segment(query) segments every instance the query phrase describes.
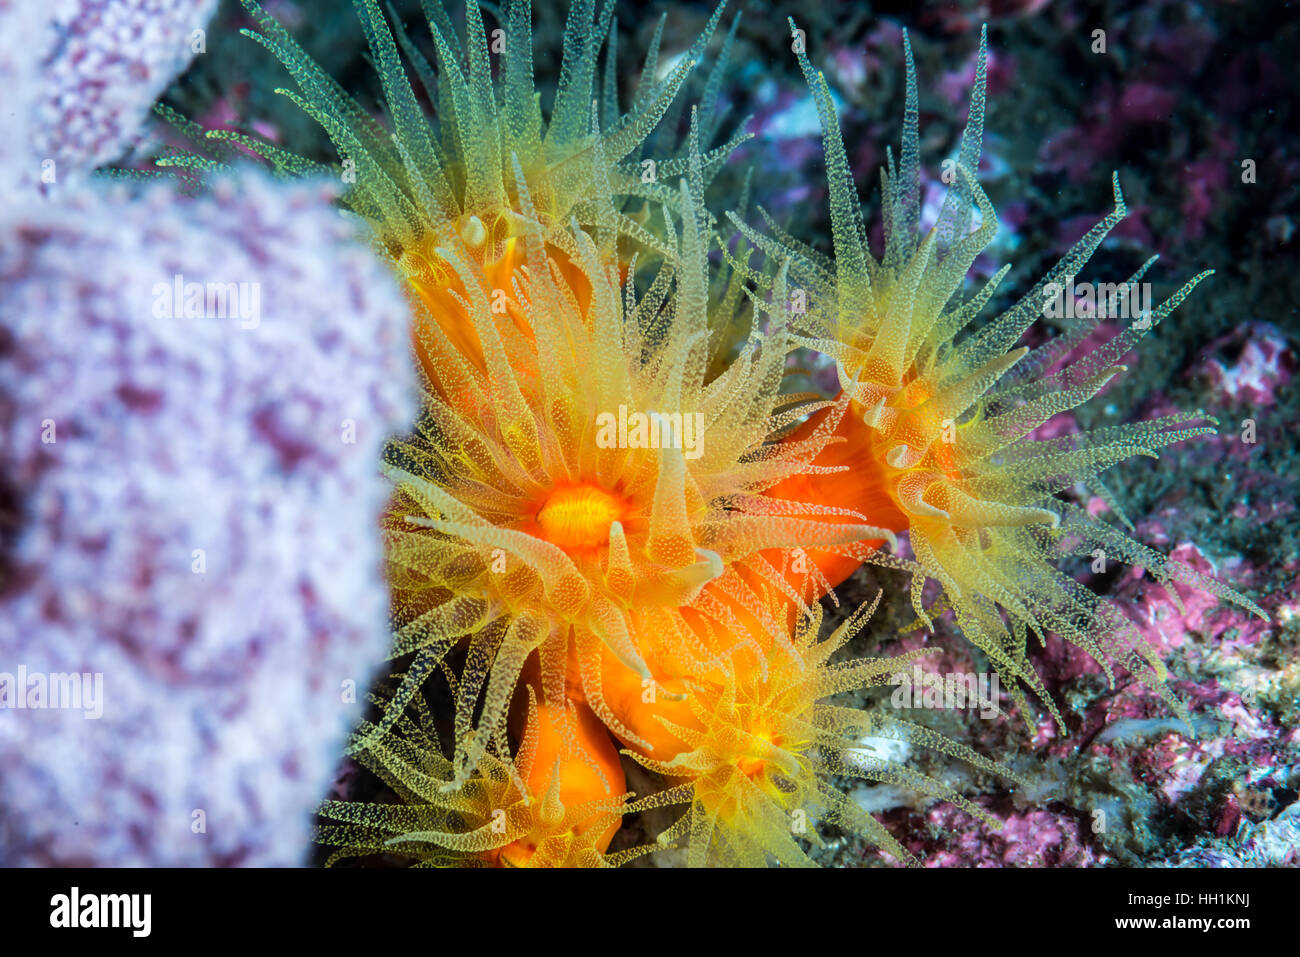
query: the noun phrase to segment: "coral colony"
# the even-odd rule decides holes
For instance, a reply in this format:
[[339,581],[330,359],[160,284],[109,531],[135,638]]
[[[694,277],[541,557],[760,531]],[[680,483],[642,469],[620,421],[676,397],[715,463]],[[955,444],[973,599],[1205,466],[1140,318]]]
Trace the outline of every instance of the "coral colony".
[[[1040,672],[1039,648],[1146,699],[1145,718],[1182,740],[1194,740],[1197,719],[1172,684],[1157,640],[1109,599],[1080,581],[1079,568],[1128,567],[1164,586],[1171,602],[1235,606],[1267,622],[1262,607],[1224,583],[1198,554],[1162,554],[1145,543],[1100,477],[1113,465],[1216,433],[1216,420],[1196,409],[1074,432],[1050,431],[1126,371],[1122,362],[1188,299],[1210,271],[1190,276],[1164,300],[1152,300],[1152,257],[1119,282],[1085,284],[1081,271],[1128,210],[1117,175],[1108,212],[1041,278],[995,313],[1010,266],[978,269],[999,231],[994,207],[979,183],[988,77],[986,40],[981,34],[967,119],[938,200],[926,201],[917,79],[906,31],[902,142],[880,169],[879,210],[884,234],[873,243],[830,87],[795,20],[779,25],[804,76],[820,132],[831,231],[819,251],[792,237],[747,186],[739,196],[717,189],[729,163],[744,167],[748,123],[728,121],[720,93],[740,17],[718,5],[692,45],[674,61],[660,56],[663,21],[648,45],[635,89],[620,89],[613,3],[573,0],[564,27],[558,89],[545,96],[534,85],[534,14],[527,0],[505,0],[494,23],[471,1],[461,30],[437,1],[424,4],[425,24],[411,33],[376,0],[357,0],[358,22],[378,74],[381,118],[355,99],[254,0],[241,0],[254,26],[243,31],[281,63],[293,85],[280,90],[328,134],[338,162],[323,165],[248,131],[206,128],[159,106],[187,145],[170,147],[138,178],[179,179],[196,195],[188,226],[129,218],[121,228],[182,233],[211,212],[210,238],[232,260],[248,259],[231,277],[258,277],[290,243],[321,241],[327,207],[309,201],[314,176],[337,183],[337,203],[371,238],[389,286],[340,252],[320,268],[320,288],[267,294],[255,282],[210,283],[211,272],[178,253],[162,257],[148,283],[132,282],[132,313],[150,318],[179,375],[198,388],[239,390],[245,415],[220,427],[262,448],[284,488],[264,520],[297,523],[297,547],[325,557],[298,578],[267,554],[234,593],[187,598],[264,608],[267,622],[307,631],[298,655],[380,655],[364,636],[365,611],[388,601],[381,675],[347,742],[306,743],[294,758],[320,784],[323,762],[344,753],[376,780],[367,790],[337,785],[316,811],[326,861],[450,866],[617,866],[633,860],[694,866],[810,866],[843,834],[902,864],[930,862],[873,808],[870,796],[914,792],[932,815],[969,815],[991,830],[1033,826],[1033,811],[994,816],[961,783],[977,775],[1033,802],[1046,772],[1023,757],[969,745],[931,727],[926,711],[964,709],[1025,738],[1072,738],[1072,724]],[[229,513],[193,511],[173,495],[197,459],[149,462],[164,477],[123,501],[121,484],[71,498],[50,535],[93,534],[96,508],[113,507],[136,522],[146,542],[166,536],[152,508],[197,538],[244,535],[238,501],[265,478],[218,457]],[[263,354],[238,365],[218,327],[286,335],[283,316],[352,300],[348,334],[326,322],[310,332],[320,357]],[[48,594],[39,581],[19,609],[70,632],[48,667],[74,668],[71,615],[114,615],[113,603],[92,595]],[[346,449],[347,471],[331,472],[303,431],[313,406],[395,437]],[[142,394],[121,374],[110,309],[92,340],[125,404],[179,417],[163,381]],[[143,683],[224,667],[186,640],[156,662],[125,644]],[[410,331],[404,375],[389,374],[355,334],[402,353],[388,329],[395,310]],[[904,594],[914,617],[887,656],[875,647],[900,636],[878,624],[882,599]],[[236,249],[218,209],[257,221],[266,248]],[[942,620],[971,671],[940,673],[934,632]],[[177,317],[216,317],[193,345],[165,340]],[[284,609],[237,592],[282,581],[299,602]],[[403,427],[394,392],[415,376],[421,408]],[[160,607],[183,635],[203,620],[197,609]],[[368,547],[349,494],[380,516]],[[363,569],[369,550],[383,548],[386,586]],[[44,215],[57,233],[91,198]],[[386,504],[365,484],[367,468],[385,481]],[[267,674],[300,675],[291,659],[266,664]],[[290,389],[280,404],[258,401],[267,389]],[[250,862],[238,846],[208,858]],[[176,806],[200,802],[176,782]],[[99,256],[94,230],[74,240]]]
[[[371,1],[357,5],[393,123],[391,137],[330,81],[281,26],[251,3],[260,41],[282,61],[300,87],[290,94],[325,128],[356,179],[343,202],[369,224],[413,294],[415,344],[425,376],[426,405],[417,429],[384,455],[395,493],[385,524],[394,608],[395,656],[414,656],[379,716],[359,729],[351,751],[404,798],[402,804],[327,803],[320,840],[352,855],[394,850],[422,860],[523,864],[616,863],[647,848],[603,857],[629,799],[617,747],[665,780],[645,802],[686,806],[655,843],[686,846],[689,864],[806,864],[818,831],[791,821],[826,821],[859,833],[906,862],[913,856],[833,784],[838,775],[914,786],[981,813],[942,782],[861,747],[865,735],[898,738],[1012,778],[1012,770],[909,721],[827,703],[831,695],[882,683],[907,666],[906,657],[833,661],[833,654],[870,623],[867,604],[825,638],[818,601],[865,561],[908,574],[917,618],[929,625],[922,584],[937,579],[963,633],[984,652],[1026,722],[1036,699],[1066,728],[1026,655],[1029,639],[1051,632],[1085,649],[1108,673],[1121,666],[1185,717],[1155,652],[1126,618],[1057,568],[1063,556],[1103,548],[1166,581],[1190,584],[1264,614],[1242,595],[1146,548],[1058,494],[1121,460],[1213,431],[1201,414],[1179,414],[1050,442],[1026,438],[1051,416],[1088,400],[1123,369],[1116,362],[1189,294],[1204,274],[1099,346],[1053,371],[1053,363],[1096,327],[1097,309],[1035,351],[1014,344],[1126,213],[1117,179],[1114,210],[1009,311],[972,327],[1006,270],[963,299],[963,279],[998,227],[977,179],[985,98],[984,47],[952,185],[935,226],[921,231],[916,79],[909,52],[903,147],[882,173],[886,251],[873,259],[829,91],[789,27],[821,120],[834,230],[832,259],[728,213],[746,243],[733,255],[704,203],[704,188],[731,146],[705,153],[705,132],[716,129],[716,86],[692,110],[689,137],[652,177],[640,176],[642,146],[700,57],[723,12],[720,5],[695,45],[661,81],[653,48],[627,112],[616,88],[596,88],[597,51],[610,30],[611,5],[575,2],[568,15],[560,86],[547,117],[532,86],[530,8],[510,3],[491,37],[472,3],[464,49],[446,17],[430,8],[437,71]],[[782,371],[803,350],[834,360],[841,388],[833,398],[783,393]],[[420,690],[445,679],[453,728],[447,755]],[[678,422],[665,443],[623,426],[628,407]],[[499,781],[511,809],[494,828],[480,778]],[[425,114],[398,51],[404,49],[438,118]],[[900,556],[897,536],[906,532],[914,558]],[[691,419],[705,426],[685,448]],[[462,806],[478,812],[456,827]]]

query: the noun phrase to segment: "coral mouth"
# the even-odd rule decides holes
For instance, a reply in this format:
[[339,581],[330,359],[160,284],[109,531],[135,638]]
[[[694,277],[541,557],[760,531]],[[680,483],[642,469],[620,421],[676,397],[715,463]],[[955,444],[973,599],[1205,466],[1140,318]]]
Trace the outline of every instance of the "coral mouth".
[[539,505],[528,531],[566,551],[585,551],[607,545],[612,525],[630,516],[633,507],[626,499],[593,483],[563,483],[554,488]]

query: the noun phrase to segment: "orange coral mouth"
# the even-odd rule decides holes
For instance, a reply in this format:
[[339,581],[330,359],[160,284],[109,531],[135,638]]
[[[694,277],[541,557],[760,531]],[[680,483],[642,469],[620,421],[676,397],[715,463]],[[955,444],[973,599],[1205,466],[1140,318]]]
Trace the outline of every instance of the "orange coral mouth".
[[[768,759],[760,757],[746,756],[737,760],[737,767],[740,772],[752,780],[763,773],[768,764]],[[781,740],[779,736],[775,736],[768,732],[754,732],[752,736],[779,748]]]
[[564,483],[557,485],[540,503],[524,530],[570,553],[587,553],[608,545],[611,527],[614,522],[626,522],[634,516],[634,507],[626,498],[590,482]]

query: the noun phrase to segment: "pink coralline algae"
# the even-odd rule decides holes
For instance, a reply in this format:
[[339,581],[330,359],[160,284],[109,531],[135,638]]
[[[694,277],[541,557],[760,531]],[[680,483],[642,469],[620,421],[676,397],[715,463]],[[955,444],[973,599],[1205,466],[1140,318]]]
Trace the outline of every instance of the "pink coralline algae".
[[6,189],[41,183],[49,186],[76,172],[89,170],[120,157],[131,144],[145,116],[166,86],[206,44],[204,30],[218,3],[214,0],[0,0],[0,82],[4,85],[6,135],[0,147],[0,162],[17,170]]
[[926,813],[926,822],[931,832],[943,836],[933,842],[916,839],[910,849],[925,852],[927,867],[959,867],[1090,866],[1106,862],[1106,856],[1089,847],[1080,830],[1085,826],[1077,815],[1041,809],[1010,813],[1003,817],[1001,830],[991,831],[971,816],[949,805],[936,805]]
[[1276,390],[1290,383],[1296,364],[1296,357],[1280,330],[1266,323],[1253,322],[1245,325],[1243,329],[1215,341],[1205,350],[1212,354],[1235,345],[1238,351],[1235,362],[1225,362],[1217,358],[1206,358],[1196,371],[1205,377],[1225,404],[1232,406],[1273,406],[1277,401]]
[[[1150,645],[1164,656],[1184,645],[1189,635],[1196,635],[1221,653],[1257,643],[1270,628],[1270,624],[1218,601],[1214,596],[1195,589],[1164,585],[1153,581],[1139,568],[1127,569],[1117,592],[1129,615]],[[1191,542],[1180,542],[1170,551],[1167,538],[1158,520],[1146,520],[1137,525],[1141,540],[1153,543],[1174,558],[1204,575],[1232,581],[1239,576],[1239,560],[1219,569]],[[1177,595],[1170,594],[1169,586],[1177,589]]]
[[[200,200],[188,201],[160,183],[136,198],[119,185],[106,193],[87,190],[0,211],[0,438],[0,479],[19,516],[0,590],[0,864],[296,864],[304,860],[313,805],[323,796],[366,687],[387,649],[386,602],[376,521],[386,491],[376,469],[380,442],[414,416],[405,330],[409,307],[388,272],[353,237],[320,184],[283,185],[251,172]],[[57,675],[89,675],[81,708],[36,708],[33,691],[15,680],[20,673],[52,688]],[[225,288],[230,299],[214,311],[213,291]]]

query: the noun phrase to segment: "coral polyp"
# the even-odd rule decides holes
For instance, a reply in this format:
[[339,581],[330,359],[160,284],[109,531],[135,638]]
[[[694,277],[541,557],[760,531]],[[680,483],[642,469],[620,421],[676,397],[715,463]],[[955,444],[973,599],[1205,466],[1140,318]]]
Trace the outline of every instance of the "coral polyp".
[[659,837],[660,843],[685,842],[689,866],[765,866],[770,859],[788,867],[814,864],[800,841],[821,845],[817,824],[830,824],[880,847],[901,862],[917,861],[881,824],[832,783],[834,777],[892,783],[946,799],[996,827],[983,811],[936,778],[922,774],[889,757],[888,744],[907,741],[960,759],[984,771],[1014,779],[1016,775],[970,749],[909,721],[830,703],[827,698],[890,683],[926,651],[920,650],[885,659],[831,660],[867,624],[879,601],[879,597],[861,606],[826,638],[818,638],[824,618],[819,604],[810,607],[786,642],[774,643],[766,652],[765,668],[746,667],[741,655],[687,682],[688,708],[656,719],[674,746],[660,746],[656,758],[630,751],[640,764],[680,783],[662,793],[664,799],[690,804],[687,813]]
[[[1253,601],[1175,560],[1166,559],[1058,494],[1079,485],[1096,484],[1101,472],[1134,455],[1152,456],[1167,445],[1215,432],[1204,413],[1179,414],[1042,441],[1031,434],[1053,416],[1084,404],[1123,370],[1119,360],[1176,308],[1209,273],[1198,274],[1155,308],[1133,316],[1131,324],[1073,358],[1067,354],[1098,328],[1098,312],[1079,316],[1067,332],[1034,349],[1015,344],[1050,308],[1127,210],[1115,176],[1113,211],[1082,238],[1014,306],[979,326],[975,322],[1010,267],[1004,267],[968,298],[961,295],[967,272],[998,230],[994,209],[975,178],[983,129],[986,72],[983,36],[969,114],[950,186],[935,225],[921,231],[916,75],[905,33],[907,99],[901,155],[880,174],[885,248],[881,260],[873,259],[826,79],[798,52],[822,121],[834,240],[833,262],[800,245],[770,239],[736,220],[751,241],[788,265],[789,282],[806,290],[809,307],[794,319],[800,331],[835,361],[850,406],[837,431],[837,460],[852,455],[858,468],[809,480],[821,501],[861,511],[909,538],[915,560],[875,553],[867,559],[911,571],[913,605],[920,621],[931,624],[921,599],[924,580],[937,580],[962,632],[987,655],[1025,715],[1031,713],[1021,685],[1034,691],[1064,729],[1060,713],[1026,657],[1028,637],[1054,634],[1086,650],[1115,682],[1112,661],[1157,692],[1181,715],[1187,713],[1165,684],[1165,666],[1132,622],[1058,568],[1064,556],[1096,554],[1143,567],[1163,583],[1188,584],[1267,616]],[[1127,289],[1141,280],[1154,258],[1116,288]]]
[[[513,0],[501,11],[501,27],[488,34],[476,4],[467,6],[467,42],[464,48],[440,3],[424,4],[436,55],[433,66],[399,25],[394,35],[376,0],[355,4],[374,61],[393,131],[383,129],[323,71],[282,26],[253,0],[242,0],[261,30],[244,32],[272,52],[292,74],[300,90],[280,90],[322,125],[338,152],[347,208],[363,218],[437,323],[462,353],[482,365],[481,347],[457,304],[468,288],[444,251],[454,245],[498,288],[509,289],[514,268],[524,263],[523,234],[535,226],[561,267],[579,254],[569,230],[571,221],[648,253],[670,254],[659,235],[646,229],[634,213],[651,200],[673,203],[676,191],[639,175],[639,152],[699,61],[725,6],[720,4],[691,49],[660,78],[656,43],[645,63],[631,109],[621,112],[611,73],[606,75],[603,90],[596,76],[597,57],[612,25],[613,4],[584,0],[571,6],[564,33],[561,82],[549,113],[544,116],[533,76],[531,3]],[[745,135],[740,133],[702,162],[711,171]],[[581,270],[569,269],[575,295],[586,297]],[[665,173],[684,165],[682,157],[665,162]],[[493,80],[492,58],[499,59],[498,79]],[[408,66],[419,80],[415,88],[407,77]],[[250,150],[262,148],[245,138]],[[428,365],[438,358],[421,355]]]
[[337,848],[328,863],[351,857],[387,855],[414,860],[425,866],[480,867],[612,867],[656,849],[652,845],[605,854],[623,816],[658,804],[658,799],[631,803],[629,793],[615,793],[624,781],[617,761],[600,761],[583,748],[611,750],[594,735],[590,717],[578,722],[579,734],[568,737],[531,695],[518,755],[486,754],[473,776],[452,789],[455,767],[444,755],[433,715],[420,702],[389,731],[380,734],[363,754],[363,762],[398,793],[401,803],[325,802],[318,811],[329,822],[318,829],[317,840]]

